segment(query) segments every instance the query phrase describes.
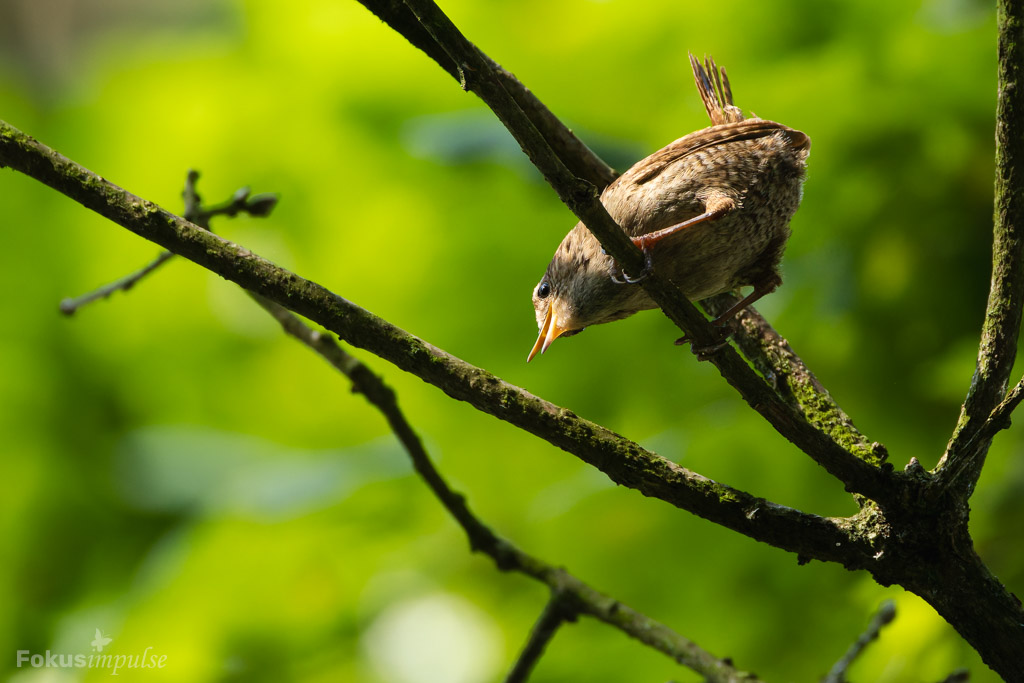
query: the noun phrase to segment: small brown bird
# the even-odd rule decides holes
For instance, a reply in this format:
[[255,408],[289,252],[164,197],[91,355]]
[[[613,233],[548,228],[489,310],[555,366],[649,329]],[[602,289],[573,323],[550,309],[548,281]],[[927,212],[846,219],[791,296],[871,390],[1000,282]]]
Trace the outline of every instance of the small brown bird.
[[527,359],[545,351],[557,337],[576,334],[588,326],[615,321],[657,306],[637,284],[652,269],[672,280],[689,300],[696,301],[744,286],[752,286],[754,291],[713,323],[719,325],[781,284],[778,266],[790,232],[789,223],[800,203],[810,141],[806,134],[775,122],[755,118],[745,119],[733,102],[728,76],[709,57],[703,65],[691,54],[690,59],[697,87],[713,125],[679,139],[632,166],[604,190],[600,201],[646,257],[645,271],[634,278],[623,273],[581,221],[564,238],[532,295],[540,334]]

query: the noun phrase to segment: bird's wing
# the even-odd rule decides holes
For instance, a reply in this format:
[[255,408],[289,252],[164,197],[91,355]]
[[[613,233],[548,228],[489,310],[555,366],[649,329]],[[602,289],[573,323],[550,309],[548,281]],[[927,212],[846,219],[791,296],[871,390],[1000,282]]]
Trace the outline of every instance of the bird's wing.
[[697,131],[681,138],[636,164],[624,174],[622,180],[629,176],[631,181],[637,185],[645,183],[657,177],[670,165],[682,158],[704,149],[728,143],[765,137],[780,131],[786,132],[791,138],[792,145],[799,147],[809,143],[809,139],[805,134],[773,121],[758,119],[748,119],[742,121],[718,125]]

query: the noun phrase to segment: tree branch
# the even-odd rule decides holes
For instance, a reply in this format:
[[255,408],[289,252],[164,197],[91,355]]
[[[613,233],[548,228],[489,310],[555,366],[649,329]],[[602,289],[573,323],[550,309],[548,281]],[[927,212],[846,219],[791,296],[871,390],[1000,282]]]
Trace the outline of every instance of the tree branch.
[[[326,327],[346,341],[371,352],[443,390],[447,394],[533,434],[595,466],[615,481],[749,536],[807,558],[838,562],[849,568],[879,569],[876,534],[865,532],[854,520],[823,518],[778,505],[724,485],[682,467],[605,428],[539,398],[404,331],[335,294],[118,187],[41,144],[6,123],[0,121],[0,162],[41,181],[129,230]],[[878,480],[879,491],[885,491],[886,481]]]
[[77,297],[63,299],[60,303],[60,312],[70,317],[81,308],[95,301],[107,298],[117,291],[127,291],[174,256],[173,252],[166,251],[161,252],[149,263],[137,270],[107,284],[93,291]]
[[849,668],[869,644],[878,638],[881,630],[884,626],[892,622],[896,614],[894,603],[890,600],[886,600],[879,608],[866,629],[857,639],[843,656],[837,662],[822,681],[822,683],[844,683],[846,679],[846,673]]
[[395,394],[372,370],[342,349],[331,337],[311,328],[285,308],[259,295],[249,294],[278,321],[286,332],[317,352],[351,381],[354,389],[365,396],[383,415],[409,456],[415,469],[441,503],[467,534],[472,550],[488,554],[500,570],[519,572],[547,584],[553,595],[508,680],[526,680],[512,675],[526,675],[561,621],[574,619],[575,614],[586,614],[615,627],[643,643],[667,655],[680,664],[700,673],[711,683],[757,683],[756,677],[737,670],[730,662],[717,658],[666,626],[599,592],[564,570],[525,553],[508,541],[498,536],[472,513],[464,497],[450,488],[436,469],[417,435],[399,408]]
[[963,484],[965,477],[975,474],[971,468],[972,464],[984,457],[983,451],[987,449],[996,433],[1011,426],[1011,414],[1024,398],[1024,377],[1011,390],[1006,397],[992,412],[989,416],[974,432],[973,436],[958,448],[959,458],[948,463],[941,471],[942,475],[937,484],[936,490],[944,493],[949,490],[967,489]]
[[505,683],[525,683],[537,662],[543,654],[546,647],[562,624],[567,621],[574,621],[577,613],[563,596],[553,593],[535,624],[525,645],[513,667],[505,679]]
[[[489,63],[431,0],[405,0],[422,25],[454,63],[467,87],[479,95],[515,137],[524,151],[564,202],[599,240],[604,248],[626,271],[639,272],[643,269],[643,255],[605,210],[593,185],[574,176],[564,165],[518,106],[500,84]],[[755,411],[762,415],[778,431],[845,484],[847,490],[862,494],[884,506],[899,496],[900,478],[891,476],[859,457],[870,454],[860,451],[853,455],[818,427],[810,423],[804,414],[782,401],[730,346],[723,346],[708,358]],[[672,283],[666,281],[655,272],[641,284],[669,318],[689,337],[696,348],[714,347],[719,340],[718,333]]]
[[[617,172],[595,154],[580,140],[528,89],[512,74],[485,55],[481,53],[499,79],[501,85],[512,98],[552,149],[574,175],[602,189],[617,177]],[[358,0],[361,4],[436,62],[465,89],[472,89],[472,80],[464,80],[457,64],[426,29],[421,25],[415,14],[400,0]]]
[[996,134],[996,167],[992,279],[976,368],[958,423],[944,455],[937,468],[942,490],[947,488],[950,476],[960,480],[964,499],[969,498],[979,477],[992,438],[991,434],[979,437],[985,422],[1004,397],[1015,358],[1024,300],[1024,152],[1024,5],[1019,0],[997,0],[998,44],[998,88]]
[[[220,204],[204,208],[199,205],[200,197],[195,193],[194,185],[199,176],[197,171],[189,171],[183,196],[185,200],[185,218],[209,230],[209,221],[213,216],[224,215],[233,217],[240,213],[246,213],[255,217],[265,217],[272,211],[278,200],[276,194],[260,194],[252,196],[248,187],[244,187],[235,192],[232,198]],[[117,291],[127,291],[168,261],[175,254],[170,251],[162,251],[154,260],[141,268],[93,291],[74,298],[66,298],[60,302],[60,312],[70,316],[86,305],[98,300],[107,298]]]
[[[846,450],[871,463],[881,465],[887,461],[888,453],[884,444],[871,441],[861,433],[790,345],[754,307],[750,306],[738,313],[728,324],[732,334],[731,338],[757,371],[771,384],[782,400],[805,415],[810,422],[826,433]],[[720,316],[740,300],[734,294],[722,294],[704,301],[701,305],[712,317]]]
[[[751,307],[734,337],[743,353],[763,375],[782,379],[789,389],[783,398],[802,411],[812,423],[823,429],[848,451],[869,462],[880,464],[885,460],[885,448],[879,444],[873,444],[854,427],[851,421],[809,371],[803,362],[760,315]],[[616,174],[566,127],[515,77],[480,51],[505,89],[537,129],[554,152],[573,174],[592,183],[600,190],[614,179]],[[402,0],[358,0],[368,9],[429,56],[459,82],[460,76],[456,63],[419,21]],[[704,307],[716,316],[729,308],[716,305],[714,301],[736,302],[735,296],[721,295]],[[465,85],[473,90],[474,82],[470,79]]]

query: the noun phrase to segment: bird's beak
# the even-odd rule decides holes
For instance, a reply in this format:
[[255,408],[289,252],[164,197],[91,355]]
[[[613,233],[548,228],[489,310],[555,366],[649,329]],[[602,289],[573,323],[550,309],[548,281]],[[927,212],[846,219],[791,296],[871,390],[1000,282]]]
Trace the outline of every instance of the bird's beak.
[[550,304],[543,324],[540,330],[539,335],[528,357],[527,362],[530,362],[535,355],[539,352],[543,354],[555,339],[568,330],[558,325],[557,316],[554,312]]

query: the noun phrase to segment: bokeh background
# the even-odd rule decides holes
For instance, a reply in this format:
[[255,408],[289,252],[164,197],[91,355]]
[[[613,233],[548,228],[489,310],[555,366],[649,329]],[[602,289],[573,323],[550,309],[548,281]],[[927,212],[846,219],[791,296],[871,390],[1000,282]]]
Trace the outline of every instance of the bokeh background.
[[[461,533],[414,475],[380,416],[321,360],[288,338],[233,285],[178,259],[131,291],[62,318],[57,304],[145,264],[158,249],[23,176],[0,173],[0,378],[0,591],[0,672],[14,681],[94,680],[108,671],[14,668],[15,651],[89,653],[95,629],[112,639],[107,652],[167,654],[165,669],[123,673],[124,680],[451,682],[500,681],[545,601],[545,589],[471,554]],[[220,202],[242,185],[282,195],[272,218],[218,220],[217,231],[475,364],[624,434],[699,472],[777,502],[826,516],[855,510],[840,486],[755,416],[711,368],[670,343],[679,333],[654,311],[562,341],[528,366],[524,360],[536,334],[529,293],[573,219],[489,112],[435,65],[353,0],[0,0],[0,116],[129,190],[178,212],[186,169],[200,169],[203,198]],[[448,0],[441,5],[471,39],[520,78],[597,151],[620,169],[707,121],[689,75],[687,51],[712,54],[729,69],[738,105],[807,132],[814,139],[805,194],[785,260],[783,288],[759,305],[871,439],[886,443],[898,468],[914,456],[931,468],[943,450],[971,376],[989,275],[995,84],[995,18],[990,4],[971,0],[737,3]],[[573,458],[359,351],[388,380],[446,476],[500,534],[770,681],[816,681],[847,648],[883,599],[895,600],[899,616],[850,672],[858,681],[935,681],[963,666],[979,681],[996,680],[959,636],[917,597],[830,564],[797,565],[796,558],[619,487]],[[559,632],[534,675],[534,681],[697,681],[697,676],[609,628],[586,619]],[[973,501],[972,526],[979,552],[1012,591],[1024,590],[1022,429],[999,436]]]

